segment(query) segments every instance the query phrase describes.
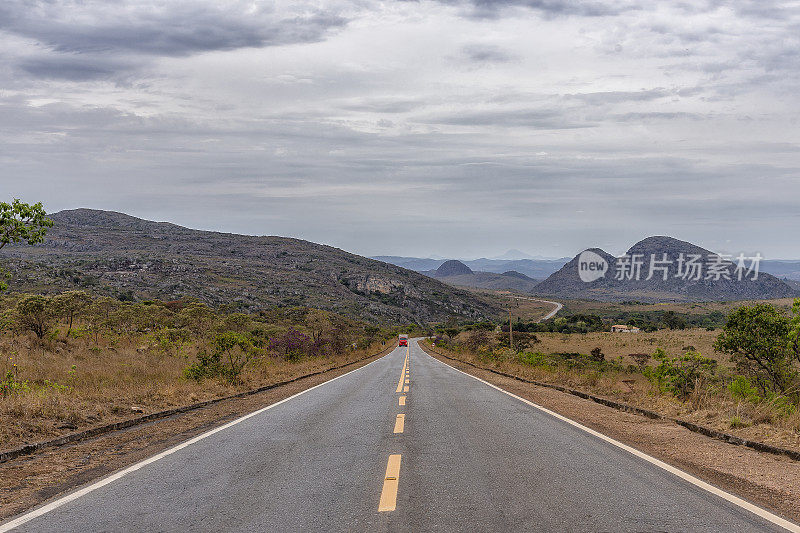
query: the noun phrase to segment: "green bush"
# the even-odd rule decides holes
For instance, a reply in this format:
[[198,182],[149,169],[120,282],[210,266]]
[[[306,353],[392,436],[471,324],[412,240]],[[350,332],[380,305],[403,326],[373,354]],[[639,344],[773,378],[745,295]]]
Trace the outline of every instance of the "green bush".
[[197,355],[198,361],[184,369],[184,377],[198,381],[208,377],[220,377],[232,383],[238,383],[242,372],[255,355],[255,349],[250,339],[243,334],[229,331],[217,335],[213,341],[211,354],[204,351]]
[[2,381],[0,381],[0,393],[4,397],[16,394],[31,391],[27,381],[18,381],[13,370],[8,370]]
[[751,384],[747,378],[743,376],[738,376],[728,385],[728,389],[734,399],[741,401],[748,401],[756,404],[762,400],[758,393],[758,389],[751,385]]
[[553,368],[547,357],[542,352],[529,352],[521,352],[517,354],[517,358],[520,363],[537,367],[544,367],[549,369]]
[[682,355],[671,359],[663,350],[659,349],[653,354],[653,358],[660,363],[656,366],[643,368],[643,374],[663,392],[668,392],[681,399],[686,399],[695,389],[698,383],[714,379],[717,362],[712,359],[704,357],[699,353],[694,351],[689,351]]

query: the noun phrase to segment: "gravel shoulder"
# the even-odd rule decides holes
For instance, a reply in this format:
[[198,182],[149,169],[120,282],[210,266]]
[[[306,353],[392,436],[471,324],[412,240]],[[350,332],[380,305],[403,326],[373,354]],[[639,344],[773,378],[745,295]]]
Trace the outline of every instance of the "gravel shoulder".
[[796,522],[800,522],[800,462],[784,457],[760,452],[700,435],[669,421],[655,420],[610,408],[563,392],[518,381],[439,356],[419,343],[428,354],[445,363],[620,441],[709,482],[727,491]]

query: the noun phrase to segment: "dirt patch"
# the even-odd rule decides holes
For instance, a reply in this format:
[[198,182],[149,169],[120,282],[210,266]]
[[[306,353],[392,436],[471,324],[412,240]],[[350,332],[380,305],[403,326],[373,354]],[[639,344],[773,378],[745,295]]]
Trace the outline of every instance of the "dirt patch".
[[0,464],[0,519],[6,519],[89,482],[140,461],[220,425],[320,384],[365,365],[389,353],[393,347],[371,358],[356,362],[349,366],[306,378],[280,387],[245,397],[228,400],[200,409],[104,435],[94,439],[43,451],[39,453]]
[[425,350],[432,356],[447,364],[491,383],[651,455],[728,491],[796,522],[800,521],[800,462],[784,457],[759,452],[740,446],[736,446],[700,435],[669,421],[647,419],[642,416],[623,412],[562,392],[526,383],[444,358],[433,352]]

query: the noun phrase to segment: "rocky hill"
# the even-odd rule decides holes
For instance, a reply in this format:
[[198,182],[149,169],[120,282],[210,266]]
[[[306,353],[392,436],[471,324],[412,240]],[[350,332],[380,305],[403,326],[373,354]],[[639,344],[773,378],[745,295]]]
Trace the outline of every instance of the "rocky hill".
[[474,273],[470,268],[460,261],[456,260],[449,260],[440,265],[436,270],[436,277],[443,277],[461,275],[468,275]]
[[114,212],[78,209],[50,215],[55,224],[49,232],[45,243],[34,247],[6,246],[0,254],[4,266],[13,272],[12,290],[52,291],[77,288],[133,299],[157,298],[167,300],[194,297],[213,305],[232,304],[240,309],[253,310],[276,306],[306,305],[331,310],[353,317],[389,323],[439,321],[452,316],[471,319],[495,316],[499,310],[467,293],[415,272],[330,247],[292,238],[268,236],[249,236],[194,230],[167,223],[153,222]]
[[[757,276],[744,270],[740,281],[736,262],[720,259],[712,252],[687,242],[664,236],[655,236],[642,240],[631,247],[625,255],[626,259],[617,258],[597,248],[584,251],[535,287],[534,293],[564,298],[580,298],[613,301],[626,300],[651,301],[716,301],[791,297],[797,295],[796,291],[778,278],[760,271]],[[601,276],[593,264],[606,263],[606,270]],[[592,279],[592,268],[598,277]],[[582,279],[580,267],[586,279]],[[748,259],[746,267],[751,267]]]
[[462,262],[455,260],[449,260],[435,270],[423,272],[424,274],[453,286],[478,288],[494,290],[509,290],[517,292],[529,292],[537,285],[538,281],[519,272],[511,271],[500,273],[474,271]]

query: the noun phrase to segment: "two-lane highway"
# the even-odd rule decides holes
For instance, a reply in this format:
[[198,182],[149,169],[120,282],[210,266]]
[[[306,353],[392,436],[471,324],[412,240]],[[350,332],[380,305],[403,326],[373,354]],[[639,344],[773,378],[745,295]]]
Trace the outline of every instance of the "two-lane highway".
[[756,507],[752,513],[733,497],[711,493],[692,477],[669,471],[655,461],[549,413],[433,359],[412,342],[373,363],[236,421],[0,526],[0,532],[17,525],[19,531],[643,531],[782,531],[796,527]]

